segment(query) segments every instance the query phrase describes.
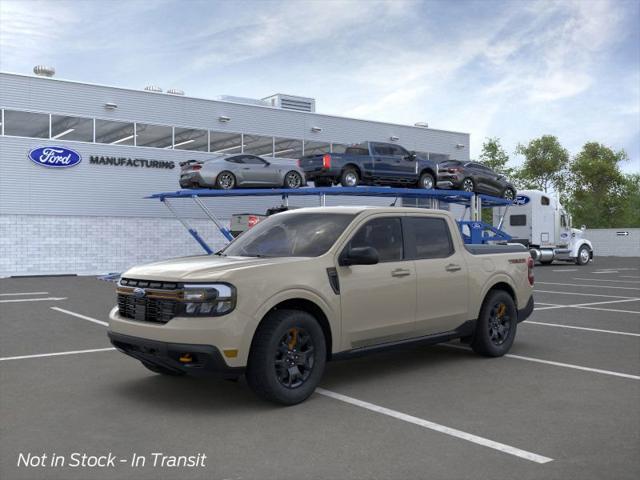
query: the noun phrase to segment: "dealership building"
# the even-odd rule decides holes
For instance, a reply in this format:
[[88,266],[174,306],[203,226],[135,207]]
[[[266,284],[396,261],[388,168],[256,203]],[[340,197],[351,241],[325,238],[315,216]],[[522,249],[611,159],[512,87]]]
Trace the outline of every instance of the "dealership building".
[[[428,154],[433,159],[469,159],[469,134],[433,129],[419,123],[415,127],[315,113],[315,99],[278,94],[260,100],[232,97],[213,99],[193,98],[176,89],[163,92],[158,86],[135,90],[55,79],[50,68],[35,68],[36,76],[0,73],[1,134],[0,139],[0,276],[62,274],[99,274],[122,271],[132,265],[163,258],[201,253],[200,248],[160,201],[143,198],[151,194],[178,190],[179,163],[190,159],[205,160],[216,154],[248,153],[294,160],[308,154],[344,151],[345,146],[366,140],[398,143],[407,149]],[[281,204],[280,196],[208,199],[205,204],[219,218],[227,222],[233,213],[264,213],[267,208]],[[225,239],[189,199],[174,204],[212,246],[224,246]],[[50,168],[32,159],[35,149],[41,157],[43,152],[70,151],[77,153],[66,168]],[[390,199],[329,197],[326,204],[388,204]],[[314,197],[292,197],[291,205],[317,205]]]

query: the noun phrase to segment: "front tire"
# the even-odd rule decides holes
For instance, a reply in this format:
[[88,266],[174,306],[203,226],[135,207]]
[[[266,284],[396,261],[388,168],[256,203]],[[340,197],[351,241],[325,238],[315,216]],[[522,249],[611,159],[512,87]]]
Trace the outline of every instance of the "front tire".
[[216,187],[220,189],[226,190],[233,189],[236,185],[236,178],[231,172],[227,171],[223,171],[217,176],[216,181]]
[[510,189],[509,187],[505,189],[502,196],[505,200],[509,200],[511,201],[515,200],[515,196],[516,196],[515,192],[511,187]]
[[497,357],[505,355],[510,349],[515,338],[517,326],[517,310],[513,298],[506,292],[502,290],[494,290],[486,297],[476,324],[476,328],[471,346],[474,351],[480,355],[492,357]]
[[342,172],[340,179],[340,184],[344,187],[355,187],[359,184],[360,180],[358,172],[352,167],[346,167]]
[[435,187],[435,181],[434,176],[430,173],[424,172],[420,177],[418,184],[418,188],[423,189],[427,189],[427,190],[436,188]]
[[294,405],[307,399],[314,391],[322,376],[326,361],[326,348],[324,335],[322,329],[314,317],[307,312],[296,310],[275,310],[259,326],[253,339],[248,361],[246,373],[247,382],[253,391],[261,398],[284,405]]
[[591,257],[589,248],[585,245],[582,245],[579,250],[576,259],[576,264],[581,266],[585,265],[589,263]]
[[290,171],[285,175],[284,182],[284,188],[295,189],[300,188],[304,182],[302,176],[296,171]]

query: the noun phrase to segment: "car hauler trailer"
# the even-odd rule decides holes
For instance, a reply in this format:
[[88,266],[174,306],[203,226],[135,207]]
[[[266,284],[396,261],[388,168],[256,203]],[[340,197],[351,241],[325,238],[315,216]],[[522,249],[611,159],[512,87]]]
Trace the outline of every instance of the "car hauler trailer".
[[[480,221],[482,208],[503,207],[503,218],[513,202],[502,198],[462,191],[436,190],[427,190],[411,188],[369,187],[331,187],[313,188],[309,187],[297,189],[244,189],[222,190],[200,189],[184,190],[154,194],[145,198],[161,200],[192,236],[209,255],[214,251],[196,230],[178,212],[171,203],[175,199],[191,199],[216,226],[227,241],[232,241],[234,237],[231,233],[204,203],[202,199],[207,198],[221,199],[225,198],[249,196],[280,196],[284,207],[288,206],[289,196],[318,196],[321,207],[325,205],[326,196],[342,196],[385,197],[394,199],[392,205],[396,204],[399,199],[425,199],[431,208],[439,208],[441,202],[465,206],[463,217],[458,220],[458,225],[465,244],[508,243],[512,238],[501,229],[502,221],[498,221],[498,228]],[[469,219],[465,221],[467,211]]]
[[514,203],[506,213],[503,208],[496,208],[493,212],[493,220],[494,224],[502,222],[501,226],[514,241],[523,244],[528,247],[534,260],[544,264],[549,264],[556,260],[573,262],[583,266],[593,259],[593,248],[591,242],[584,237],[586,229],[583,225],[581,229],[572,228],[571,218],[558,200],[541,191],[533,190],[519,191]]

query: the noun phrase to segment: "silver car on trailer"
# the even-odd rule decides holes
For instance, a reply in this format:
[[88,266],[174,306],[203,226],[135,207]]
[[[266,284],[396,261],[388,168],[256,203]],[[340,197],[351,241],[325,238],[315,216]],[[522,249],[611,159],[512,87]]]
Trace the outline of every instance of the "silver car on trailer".
[[296,160],[277,158],[266,158],[249,154],[240,154],[236,155],[222,155],[206,161],[191,160],[181,163],[180,188],[209,188],[230,189],[242,187],[273,187],[298,188],[306,185],[304,172],[298,167]]

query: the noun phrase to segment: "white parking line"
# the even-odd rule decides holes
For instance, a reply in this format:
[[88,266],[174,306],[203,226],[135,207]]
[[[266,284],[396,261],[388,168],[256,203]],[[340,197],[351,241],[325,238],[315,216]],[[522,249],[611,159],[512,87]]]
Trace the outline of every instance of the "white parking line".
[[640,313],[639,312],[624,310],[607,309],[591,307],[597,305],[640,301],[640,298],[630,298],[628,299],[622,299],[606,301],[564,305],[558,304],[549,304],[537,303],[537,305],[550,305],[548,306],[538,307],[536,306],[534,310],[540,311],[541,310],[545,310],[563,308],[584,308],[600,310],[618,312]]
[[634,299],[638,300],[640,298],[636,297],[621,296],[613,295],[596,294],[590,293],[583,293],[569,292],[555,291],[539,290],[537,289],[533,292],[544,293],[558,294],[571,295],[579,296],[598,297],[614,298],[627,299]]
[[0,296],[14,296],[33,295],[47,295],[50,293],[48,292],[22,292],[18,293],[0,293]]
[[640,279],[640,276],[628,275],[621,275],[620,278],[631,278]]
[[545,326],[572,329],[587,331],[591,332],[604,333],[615,334],[629,336],[640,337],[640,333],[623,332],[617,331],[608,330],[591,328],[567,325],[548,323],[527,320],[521,323],[523,324],[527,324]]
[[60,352],[50,353],[44,354],[26,355],[22,356],[6,357],[0,358],[0,361],[21,360],[26,359],[46,357],[60,356],[89,353],[101,352],[110,351],[115,351],[115,348],[111,347],[112,348],[91,349],[87,350],[83,350]]
[[49,307],[53,310],[73,316],[79,318],[98,324],[104,326],[108,326],[108,323],[97,319],[80,314],[60,308],[56,307]]
[[576,308],[582,309],[595,310],[620,313],[633,314],[640,315],[640,311],[633,311],[617,309],[612,309],[595,307],[585,306],[577,306]]
[[[606,279],[602,278],[597,281],[602,281],[620,283],[625,283],[638,285],[640,283],[637,281],[627,281],[610,279]],[[587,278],[573,277],[573,280],[591,280],[593,279]]]
[[551,271],[555,272],[572,272],[580,270],[578,269],[556,269]]
[[619,273],[619,271],[617,270],[608,270],[604,271],[596,271],[592,273],[594,274],[606,274]]
[[[640,380],[640,376],[624,373],[581,366],[579,365],[564,363],[512,354],[505,354],[504,357],[517,359],[527,361],[573,369],[590,372],[631,379],[636,380]],[[440,346],[472,352],[470,348],[461,345],[445,344],[441,344]]]
[[19,299],[12,299],[0,300],[0,303],[8,303],[25,302],[46,301],[58,301],[65,300],[68,298],[66,297],[47,297],[45,298],[41,298]]
[[550,285],[571,286],[585,287],[602,288],[614,289],[635,290],[640,290],[640,287],[625,287],[605,285],[588,285],[582,284],[562,283],[550,282],[536,281],[536,284]]
[[419,426],[442,433],[505,453],[537,463],[542,464],[553,461],[553,459],[488,439],[426,420],[351,397],[321,388],[316,388],[316,393],[352,405],[374,412],[385,415]]

